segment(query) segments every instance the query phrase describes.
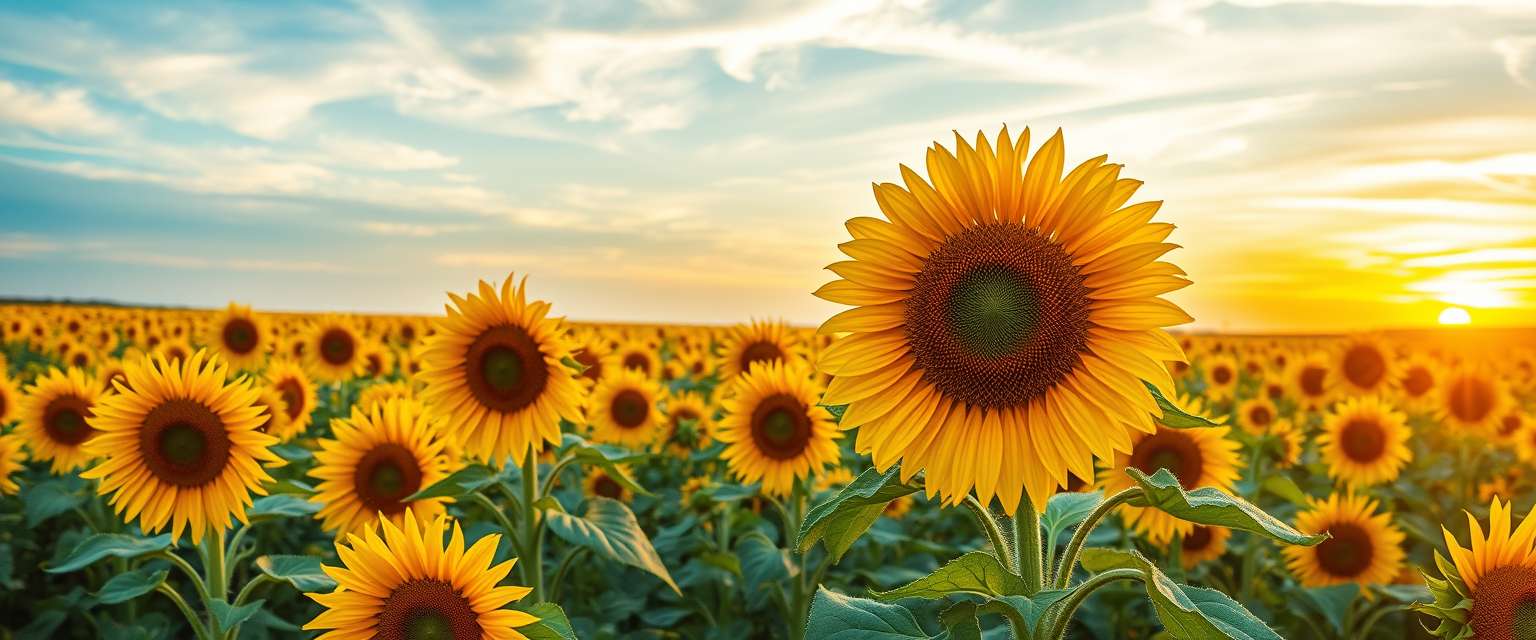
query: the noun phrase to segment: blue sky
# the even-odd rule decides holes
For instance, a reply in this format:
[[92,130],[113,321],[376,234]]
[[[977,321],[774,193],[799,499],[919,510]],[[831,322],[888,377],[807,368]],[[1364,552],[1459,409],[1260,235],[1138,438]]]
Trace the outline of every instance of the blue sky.
[[450,291],[513,271],[529,274],[532,290],[571,318],[721,323],[770,316],[812,325],[836,310],[808,293],[827,280],[846,217],[875,213],[869,182],[896,180],[898,163],[918,164],[929,141],[1007,124],[1045,134],[1064,126],[1070,161],[1105,153],[1146,184],[1139,197],[1168,200],[1161,216],[1179,225],[1173,257],[1196,282],[1177,299],[1208,329],[1328,329],[1428,323],[1447,305],[1468,307],[1478,323],[1515,323],[1536,304],[1536,2],[1495,0],[1024,2],[783,2],[752,4],[656,0],[638,3],[135,3],[9,2],[0,13],[0,294],[90,297],[207,307],[235,300],[270,309],[437,313]]

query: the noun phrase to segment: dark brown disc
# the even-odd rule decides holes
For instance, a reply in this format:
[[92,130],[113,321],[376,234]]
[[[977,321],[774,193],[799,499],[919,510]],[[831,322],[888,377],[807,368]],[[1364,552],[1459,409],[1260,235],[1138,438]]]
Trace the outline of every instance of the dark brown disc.
[[791,395],[782,393],[768,396],[759,401],[751,414],[750,431],[757,450],[765,456],[777,460],[786,460],[796,458],[808,447],[812,432],[812,424],[806,408],[799,399]]
[[258,345],[258,333],[257,328],[253,322],[244,318],[232,318],[224,324],[221,334],[224,348],[236,354],[244,355],[254,351]]
[[617,425],[625,429],[633,429],[642,426],[650,414],[650,404],[644,394],[637,390],[631,389],[624,389],[615,394],[610,404],[610,416]]
[[1448,398],[1448,410],[1458,419],[1468,423],[1476,423],[1486,419],[1493,410],[1496,403],[1495,390],[1487,381],[1475,376],[1462,376],[1449,381]]
[[404,511],[407,505],[402,499],[420,490],[423,475],[418,459],[410,450],[396,443],[386,443],[377,445],[367,452],[358,463],[354,475],[354,484],[359,500],[371,510],[391,515]]
[[375,640],[479,640],[483,633],[478,617],[468,600],[448,582],[434,579],[413,579],[396,587],[386,599],[378,614],[376,631]]
[[146,415],[140,435],[140,453],[145,464],[155,476],[163,482],[182,487],[197,487],[208,483],[219,477],[228,464],[231,445],[224,423],[213,411],[198,402],[187,399],[172,399],[164,402],[154,408]]
[[323,332],[318,342],[319,354],[324,361],[333,366],[345,366],[351,364],[355,358],[357,347],[356,339],[349,331],[339,328],[332,328]]
[[88,425],[87,420],[93,416],[91,405],[85,400],[73,395],[61,395],[48,403],[43,412],[43,427],[49,438],[56,442],[68,445],[77,445],[89,439],[96,431]]
[[1375,347],[1369,344],[1357,344],[1346,350],[1344,355],[1341,369],[1345,378],[1358,387],[1368,389],[1373,389],[1380,383],[1387,373],[1387,363],[1385,354]]
[[785,353],[774,341],[760,340],[747,345],[742,351],[737,364],[742,372],[749,372],[753,364],[764,362],[777,362],[785,359]]
[[1309,397],[1321,397],[1326,391],[1324,384],[1328,370],[1324,367],[1316,365],[1305,365],[1299,375],[1298,383],[1303,394]]
[[1332,537],[1325,540],[1316,547],[1316,557],[1319,566],[1325,574],[1336,578],[1351,579],[1360,575],[1370,567],[1375,553],[1373,541],[1365,529],[1354,523],[1335,523],[1326,530]]
[[1386,449],[1386,435],[1383,427],[1376,419],[1357,418],[1347,422],[1338,434],[1338,442],[1346,457],[1356,462],[1366,464],[1380,460]]
[[301,383],[295,378],[289,377],[280,381],[275,387],[284,401],[286,414],[290,420],[297,420],[306,413],[309,408],[305,406],[306,400]]
[[1143,438],[1134,445],[1129,464],[1149,475],[1156,473],[1159,469],[1168,469],[1186,490],[1195,488],[1203,475],[1203,456],[1198,443],[1188,434],[1180,430],[1159,427],[1156,432]]
[[464,368],[466,382],[473,396],[483,405],[491,409],[507,413],[515,412],[533,404],[545,389],[549,374],[544,355],[535,341],[523,328],[512,325],[499,325],[485,330],[471,344],[466,352]]
[[1416,398],[1421,397],[1431,390],[1434,384],[1433,374],[1426,368],[1422,366],[1412,366],[1406,373],[1402,381],[1404,391],[1411,397]]
[[1492,570],[1479,579],[1472,595],[1472,609],[1470,613],[1470,625],[1477,640],[1536,640],[1536,568],[1521,566],[1504,566]]

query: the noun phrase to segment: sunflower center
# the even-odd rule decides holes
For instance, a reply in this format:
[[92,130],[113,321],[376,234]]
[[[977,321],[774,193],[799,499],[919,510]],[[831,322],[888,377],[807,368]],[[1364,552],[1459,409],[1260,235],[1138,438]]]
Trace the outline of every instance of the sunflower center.
[[670,419],[670,426],[674,431],[680,427],[685,421],[693,421],[695,424],[701,417],[699,413],[691,408],[685,408],[674,409]]
[[786,394],[775,394],[760,401],[753,412],[751,420],[751,434],[757,449],[767,457],[777,460],[786,460],[796,458],[807,448],[811,435],[811,422],[804,406],[796,397]]
[[1373,420],[1355,419],[1348,422],[1340,432],[1339,443],[1345,455],[1355,462],[1368,463],[1378,460],[1386,450],[1385,434],[1381,426]]
[[1325,368],[1317,366],[1305,366],[1301,372],[1299,378],[1299,386],[1304,394],[1315,397],[1323,395],[1326,390],[1323,383],[1325,379],[1327,371]]
[[549,373],[539,346],[525,330],[515,325],[499,325],[486,330],[475,339],[466,352],[465,371],[467,386],[479,402],[489,408],[508,413],[520,410],[534,403],[541,395],[546,385]]
[[399,444],[386,443],[373,447],[359,462],[355,470],[354,483],[359,499],[371,510],[391,515],[404,511],[407,505],[402,499],[421,489],[422,473],[418,459],[410,450]]
[[598,496],[613,499],[618,499],[622,497],[623,491],[623,486],[605,474],[598,477],[593,486],[593,493]]
[[376,377],[384,374],[384,362],[382,357],[376,353],[371,353],[366,358],[366,373],[371,377]]
[[356,348],[355,340],[350,333],[343,329],[335,328],[324,331],[319,342],[320,356],[328,363],[335,366],[347,365],[353,361]]
[[1470,619],[1475,638],[1493,640],[1536,640],[1536,569],[1522,566],[1504,566],[1493,570],[1480,578],[1472,595],[1473,604]]
[[476,640],[482,637],[482,629],[477,615],[468,600],[447,582],[434,579],[412,579],[397,586],[385,600],[377,616],[376,638],[380,640]]
[[1432,375],[1426,368],[1416,366],[1408,370],[1403,379],[1403,387],[1409,396],[1416,398],[1422,396],[1432,388],[1434,380]]
[[1233,378],[1233,370],[1225,365],[1220,365],[1213,368],[1211,375],[1213,383],[1220,385],[1225,385],[1230,383]]
[[1516,432],[1522,424],[1521,418],[1515,414],[1510,414],[1502,418],[1498,432],[1500,436],[1509,436]]
[[1176,477],[1184,488],[1191,489],[1196,487],[1202,475],[1203,467],[1203,456],[1198,444],[1188,435],[1177,430],[1160,428],[1157,432],[1144,438],[1136,444],[1131,455],[1130,465],[1150,475],[1161,469],[1167,469]]
[[1284,388],[1281,384],[1270,383],[1265,386],[1265,393],[1268,398],[1273,401],[1279,400],[1284,394]]
[[1211,544],[1213,537],[1210,527],[1197,525],[1193,529],[1189,534],[1182,537],[1181,544],[1182,551],[1196,551],[1203,550]]
[[1373,542],[1368,532],[1355,523],[1336,523],[1328,528],[1328,532],[1332,537],[1319,544],[1316,548],[1316,555],[1320,568],[1330,576],[1345,578],[1354,578],[1368,569],[1371,565],[1374,552]]
[[242,318],[234,318],[225,323],[222,332],[222,337],[225,347],[235,353],[243,355],[252,352],[257,346],[257,331],[255,325],[249,320]]
[[651,364],[649,359],[646,355],[639,353],[633,352],[626,355],[623,359],[622,364],[624,368],[639,370],[649,376],[651,373]]
[[219,477],[228,465],[232,445],[222,419],[211,410],[200,403],[189,399],[173,399],[156,406],[145,416],[140,434],[140,453],[147,467],[162,482],[181,487],[194,487],[203,485]]
[[922,370],[924,379],[945,394],[974,406],[997,408],[1022,406],[1049,390],[1074,371],[1086,346],[1091,313],[1083,276],[1062,247],[1021,224],[992,224],[974,227],[953,235],[926,258],[905,306],[905,333],[917,367]]
[[297,380],[292,378],[287,378],[275,385],[285,405],[285,411],[290,420],[295,420],[302,416],[305,410],[303,403],[304,397],[301,386]]
[[72,395],[65,395],[54,399],[45,407],[43,421],[44,430],[53,441],[68,445],[77,445],[88,439],[95,431],[87,424],[87,418],[93,416],[90,405],[83,399]]
[[628,429],[634,429],[644,424],[649,413],[649,403],[644,395],[638,391],[631,389],[625,389],[616,394],[611,403],[611,417],[619,426]]
[[1459,419],[1466,422],[1479,422],[1486,418],[1495,406],[1495,394],[1491,386],[1484,381],[1471,377],[1463,377],[1451,383],[1449,391],[1449,411]]
[[1267,427],[1272,421],[1274,416],[1268,406],[1261,405],[1250,408],[1249,415],[1250,422],[1254,425],[1260,427]]
[[585,368],[581,374],[581,376],[593,381],[597,381],[601,379],[602,372],[600,359],[589,351],[584,349],[573,354],[574,359]]
[[756,363],[781,361],[786,357],[783,351],[775,342],[763,340],[754,342],[747,346],[743,351],[739,360],[739,366],[743,372],[750,371],[752,365]]
[[1345,377],[1358,387],[1369,389],[1377,386],[1386,374],[1387,364],[1384,354],[1378,349],[1370,345],[1357,345],[1348,349],[1344,356],[1342,369]]

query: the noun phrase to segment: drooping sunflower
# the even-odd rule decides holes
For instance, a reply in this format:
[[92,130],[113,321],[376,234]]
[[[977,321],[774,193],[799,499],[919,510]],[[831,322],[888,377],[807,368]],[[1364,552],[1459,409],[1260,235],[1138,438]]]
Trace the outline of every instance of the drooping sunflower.
[[1205,562],[1216,560],[1226,553],[1227,541],[1231,535],[1231,530],[1226,527],[1195,525],[1192,531],[1180,537],[1180,563],[1187,570]]
[[54,474],[63,474],[82,467],[93,457],[84,445],[98,434],[89,422],[98,408],[102,395],[95,381],[88,378],[82,370],[71,368],[66,372],[56,368],[37,378],[25,391],[20,410],[20,421],[15,433],[24,438],[34,459],[49,461]]
[[486,461],[514,456],[519,462],[530,452],[537,453],[545,443],[555,444],[560,441],[560,419],[580,421],[583,388],[572,370],[561,363],[571,355],[561,318],[549,317],[550,303],[527,300],[525,284],[514,285],[510,274],[498,292],[486,281],[479,282],[479,294],[470,293],[464,297],[448,294],[455,306],[446,308],[448,317],[435,321],[436,331],[423,351],[424,368],[418,378],[425,383],[423,399],[449,415],[450,435],[463,445],[464,454]]
[[1412,453],[1407,444],[1412,432],[1406,424],[1406,416],[1375,396],[1347,399],[1337,404],[1324,421],[1323,431],[1317,438],[1318,448],[1322,459],[1327,463],[1330,476],[1350,487],[1365,487],[1395,480],[1404,466],[1412,459]]
[[765,362],[787,362],[794,365],[802,359],[802,348],[795,334],[781,321],[754,321],[749,324],[739,324],[733,327],[721,346],[721,377],[727,380],[748,370],[753,364]]
[[24,442],[23,438],[14,434],[0,435],[0,495],[14,495],[18,493],[19,487],[17,483],[11,476],[23,469],[26,456],[23,446]]
[[848,405],[840,427],[859,430],[855,446],[884,470],[900,459],[903,478],[926,469],[927,486],[955,505],[974,489],[984,503],[997,496],[1008,513],[1014,513],[1024,493],[1039,510],[1071,471],[1090,476],[1094,461],[1129,449],[1131,433],[1152,431],[1157,409],[1143,379],[1172,396],[1174,387],[1163,361],[1185,359],[1175,340],[1162,329],[1191,320],[1181,309],[1158,296],[1188,285],[1181,269],[1157,259],[1175,246],[1164,242],[1173,225],[1150,222],[1161,203],[1151,202],[1121,208],[1141,182],[1119,178],[1120,167],[1095,157],[1062,177],[1063,145],[1059,131],[1028,161],[1028,130],[1016,140],[1003,128],[994,147],[980,134],[974,147],[957,136],[958,156],[937,143],[926,153],[932,186],[910,168],[901,168],[906,185],[876,184],[875,198],[886,219],[862,217],[847,221],[853,240],[839,246],[851,259],[827,267],[841,277],[815,292],[828,301],[857,306],[828,319],[818,331],[825,335],[848,333],[821,352],[817,366],[831,377],[825,402]]
[[1236,360],[1229,356],[1221,355],[1213,355],[1205,360],[1204,369],[1206,386],[1204,395],[1213,402],[1234,399],[1239,379],[1239,374]]
[[626,369],[611,376],[593,389],[590,400],[588,418],[593,428],[594,440],[620,444],[634,448],[644,448],[665,434],[666,419],[657,407],[662,391],[656,382],[639,370]]
[[1406,536],[1392,523],[1390,513],[1377,513],[1378,503],[1360,495],[1334,493],[1325,500],[1312,499],[1308,508],[1297,515],[1295,525],[1298,530],[1311,534],[1327,532],[1332,537],[1315,546],[1286,546],[1282,550],[1289,568],[1303,586],[1318,587],[1349,583],[1365,585],[1390,583],[1400,572],[1405,557],[1401,545]]
[[228,528],[231,515],[245,521],[245,511],[252,503],[251,494],[266,495],[263,483],[272,479],[260,464],[282,464],[282,460],[268,449],[277,439],[258,430],[265,418],[257,404],[257,393],[246,379],[227,381],[228,365],[200,350],[185,361],[167,361],[162,355],[126,363],[130,389],[102,399],[88,423],[101,433],[84,444],[88,454],[104,458],[80,477],[100,480],[99,494],[112,496],[109,501],[125,522],[136,519],[146,532],[158,532],[170,525],[174,539],[187,529],[196,544],[205,534],[220,535]]
[[311,423],[313,412],[317,404],[317,396],[316,387],[302,367],[292,360],[284,358],[272,360],[264,374],[268,386],[279,392],[285,411],[286,421],[276,425],[282,433],[273,433],[281,438],[288,439],[305,431]]
[[1382,394],[1399,382],[1395,356],[1385,341],[1374,335],[1356,335],[1341,342],[1335,355],[1337,379],[1349,393],[1357,395]]
[[488,534],[467,548],[460,525],[455,521],[448,536],[450,518],[442,515],[421,523],[408,509],[400,527],[385,519],[376,527],[367,525],[361,535],[349,534],[336,545],[343,567],[323,566],[324,571],[338,582],[334,592],[305,594],[327,609],[303,626],[305,630],[328,629],[319,640],[443,638],[447,639],[520,640],[526,637],[515,629],[539,621],[530,614],[502,607],[527,595],[532,589],[516,586],[496,586],[513,569],[515,559],[491,566],[501,534]]
[[839,459],[836,441],[840,436],[829,412],[819,404],[819,390],[803,369],[776,362],[756,366],[730,383],[733,392],[723,403],[727,416],[722,420],[716,436],[727,445],[719,457],[727,462],[734,476],[744,483],[761,482],[763,492],[770,495],[789,495],[795,483]]
[[201,340],[203,344],[219,355],[235,369],[256,369],[273,348],[274,344],[269,324],[263,316],[253,313],[250,307],[231,302],[227,309],[218,313],[206,326]]
[[1278,411],[1274,404],[1269,398],[1260,396],[1243,402],[1238,406],[1237,415],[1237,423],[1247,432],[1254,435],[1263,435],[1269,432],[1278,417]]
[[1469,511],[1470,549],[1463,547],[1448,529],[1442,528],[1451,559],[1447,560],[1436,551],[1436,563],[1442,575],[1440,579],[1424,575],[1435,602],[1414,606],[1415,610],[1438,618],[1440,622],[1432,634],[1438,637],[1455,639],[1472,638],[1479,640],[1527,640],[1536,630],[1532,621],[1532,608],[1536,602],[1536,519],[1528,514],[1516,528],[1513,524],[1512,506],[1501,502],[1496,496],[1490,506],[1489,530],[1486,535],[1476,518]]
[[1325,409],[1334,397],[1334,374],[1326,353],[1315,351],[1293,358],[1284,375],[1285,379],[1291,390],[1290,396],[1295,399],[1299,408],[1310,410]]
[[440,420],[426,411],[422,404],[414,400],[393,398],[366,410],[354,405],[349,418],[332,419],[334,439],[321,439],[315,457],[318,465],[308,473],[319,481],[312,501],[324,505],[316,515],[326,530],[350,534],[382,517],[400,525],[408,507],[423,520],[444,513],[443,497],[409,501],[403,499],[450,474],[450,460],[444,453],[445,442]]
[[[1210,486],[1230,493],[1239,475],[1241,464],[1238,454],[1242,444],[1229,437],[1230,427],[1175,429],[1159,425],[1152,434],[1133,434],[1131,452],[1117,455],[1112,465],[1099,471],[1098,486],[1110,495],[1134,486],[1134,480],[1125,472],[1130,467],[1151,475],[1162,469],[1169,470],[1186,490]],[[1121,511],[1126,523],[1154,545],[1166,545],[1176,533],[1187,536],[1192,532],[1194,524],[1176,518],[1156,508],[1124,506]]]
[[1422,354],[1412,354],[1399,368],[1400,372],[1397,387],[1404,408],[1412,410],[1427,409],[1433,407],[1436,397],[1436,383],[1441,366],[1433,360]]
[[318,319],[305,334],[303,356],[306,367],[316,380],[323,382],[339,382],[351,379],[361,372],[365,364],[363,356],[364,339],[351,320],[346,317],[328,314]]
[[1503,381],[1484,369],[1464,366],[1452,370],[1440,381],[1438,416],[1452,428],[1468,433],[1491,434],[1494,426],[1511,402],[1507,385]]

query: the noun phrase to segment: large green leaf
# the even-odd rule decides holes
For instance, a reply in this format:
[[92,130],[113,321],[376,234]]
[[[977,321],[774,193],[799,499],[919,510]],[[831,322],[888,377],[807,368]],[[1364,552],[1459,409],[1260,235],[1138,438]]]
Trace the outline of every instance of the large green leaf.
[[440,497],[461,498],[495,483],[498,479],[498,471],[483,464],[475,463],[465,467],[403,499],[404,502]]
[[839,560],[859,537],[880,517],[887,503],[916,492],[919,488],[899,482],[900,465],[893,465],[883,473],[872,468],[866,470],[835,496],[811,509],[798,532],[797,546],[802,553],[806,552],[819,540],[823,541],[834,561]]
[[969,601],[961,601],[955,603],[940,613],[940,620],[945,628],[944,640],[982,640],[982,634],[977,616],[977,604]]
[[647,571],[661,579],[680,596],[680,591],[630,509],[622,503],[608,498],[594,497],[589,500],[585,514],[579,517],[562,511],[550,510],[544,512],[550,531],[568,543],[587,547],[600,556]]
[[1280,636],[1241,605],[1220,592],[1209,589],[1178,584],[1166,575],[1153,563],[1136,551],[1099,550],[1091,558],[1085,553],[1084,566],[1094,565],[1101,570],[1112,568],[1131,568],[1141,572],[1147,593],[1169,638],[1176,640],[1281,640]]
[[1190,491],[1184,490],[1175,476],[1166,469],[1159,469],[1152,477],[1133,467],[1125,470],[1143,489],[1144,495],[1131,501],[1132,505],[1156,508],[1185,521],[1252,532],[1292,545],[1313,546],[1328,538],[1326,534],[1309,535],[1300,532],[1248,502],[1211,487],[1198,488]]
[[320,503],[311,501],[293,494],[277,494],[262,497],[255,500],[247,513],[247,517],[253,519],[265,519],[287,517],[304,517],[312,515],[323,507]]
[[708,495],[711,500],[719,502],[732,502],[757,497],[759,494],[760,484],[743,485],[727,483],[719,483],[705,488],[699,493]]
[[1039,637],[1039,623],[1048,609],[1070,594],[1071,590],[1049,590],[1038,592],[1034,596],[1012,595],[994,599],[980,606],[979,611],[999,614],[1008,619],[1011,627],[1018,632],[1017,637],[1023,639]]
[[171,534],[163,534],[149,538],[119,534],[95,534],[82,541],[57,565],[46,569],[48,573],[62,573],[76,571],[106,557],[132,558],[160,551],[169,548],[171,544]]
[[1047,506],[1041,517],[1041,523],[1047,536],[1057,536],[1068,529],[1076,526],[1088,517],[1103,501],[1103,492],[1096,491],[1087,493],[1075,492],[1063,492],[1052,496],[1048,501]]
[[254,564],[266,575],[289,584],[301,592],[327,592],[333,590],[338,583],[323,571],[320,557],[311,556],[287,555],[267,555],[257,559]]
[[540,621],[521,627],[516,630],[531,640],[577,640],[577,636],[562,608],[557,604],[545,602],[529,606],[524,611],[538,618]]
[[209,602],[209,608],[221,629],[228,630],[244,622],[261,610],[264,600],[257,600],[235,607],[221,600],[216,599]]
[[740,561],[740,571],[748,591],[754,591],[763,583],[783,580],[795,574],[797,569],[791,560],[788,551],[777,546],[762,533],[754,531],[742,537],[736,544],[736,554]]
[[985,552],[973,551],[953,560],[926,576],[891,590],[872,594],[876,599],[888,601],[911,597],[938,599],[952,594],[967,593],[990,597],[1025,594],[1026,586],[1022,578],[1012,573],[994,556]]
[[[810,608],[805,637],[821,640],[874,640],[929,639],[929,635],[920,627],[910,611],[901,606],[847,596],[819,587]],[[790,620],[789,624],[799,624],[799,621]]]
[[118,574],[109,579],[96,594],[96,598],[103,604],[115,604],[128,601],[150,592],[163,582],[168,574],[168,570],[145,566],[129,572]]
[[28,527],[34,527],[43,522],[56,516],[69,511],[80,505],[84,499],[78,492],[72,490],[65,480],[57,479],[38,483],[26,489],[22,495],[24,512]]
[[1179,407],[1163,395],[1160,390],[1150,383],[1142,381],[1155,400],[1163,415],[1157,422],[1167,427],[1177,429],[1212,427],[1221,424],[1207,418],[1191,414]]

